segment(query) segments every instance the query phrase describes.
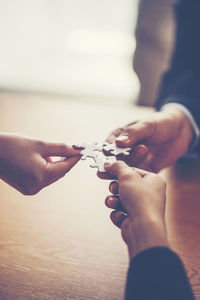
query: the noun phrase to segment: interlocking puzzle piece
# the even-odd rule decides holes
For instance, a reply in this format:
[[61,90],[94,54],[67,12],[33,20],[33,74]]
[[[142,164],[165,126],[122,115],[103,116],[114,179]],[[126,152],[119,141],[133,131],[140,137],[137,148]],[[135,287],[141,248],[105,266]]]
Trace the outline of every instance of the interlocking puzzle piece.
[[116,155],[122,154],[127,155],[131,154],[129,153],[131,149],[132,148],[122,148],[116,147],[118,146],[114,143],[104,143],[103,146],[103,150],[104,150],[111,153],[111,154]]
[[105,161],[106,162],[114,162],[116,161],[116,157],[114,156],[106,156],[102,153],[100,154],[96,157],[94,159],[95,162],[92,164],[90,164],[90,167],[94,168],[98,168],[99,172],[106,172],[104,168]]
[[87,157],[94,158],[98,156],[100,154],[97,152],[101,152],[102,150],[102,146],[101,146],[96,142],[95,142],[91,144],[85,143],[83,143],[80,145],[75,146],[78,148],[83,148],[85,149],[81,150],[80,154],[82,155],[81,160],[86,160]]
[[116,147],[116,144],[114,143],[109,143],[105,142],[103,145],[103,150],[107,151],[108,152],[114,151]]

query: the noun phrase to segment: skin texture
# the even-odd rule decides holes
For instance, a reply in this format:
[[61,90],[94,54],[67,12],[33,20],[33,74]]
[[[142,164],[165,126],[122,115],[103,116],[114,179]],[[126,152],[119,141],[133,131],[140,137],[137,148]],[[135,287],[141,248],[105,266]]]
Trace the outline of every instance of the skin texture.
[[[32,139],[23,136],[8,134],[0,134],[0,175],[1,179],[25,195],[33,195],[39,192],[40,190],[64,176],[80,159],[79,151],[73,149],[65,144],[55,143],[50,143]],[[51,158],[52,156],[61,157],[60,161],[53,162]]]
[[[113,131],[109,136],[107,140],[109,142],[115,142],[120,147],[135,147],[141,145],[146,152],[143,156],[137,155],[137,161],[134,160],[134,152],[127,158],[122,159],[130,166],[135,166],[139,168],[153,172],[157,172],[173,163],[187,152],[189,146],[192,140],[193,134],[191,126],[186,116],[180,111],[177,109],[167,108],[160,112],[154,112],[151,117],[144,119],[134,121],[122,128],[119,128]],[[121,137],[124,136],[124,140],[118,140],[117,138]]]
[[108,163],[105,164],[105,168],[109,175],[118,180],[119,181],[111,181],[109,188],[111,194],[106,198],[105,203],[109,208],[114,209],[111,214],[111,219],[114,224],[121,229],[121,233],[124,240],[128,247],[130,260],[137,254],[142,251],[151,247],[158,246],[162,246],[169,247],[165,226],[165,210],[166,188],[165,182],[160,175],[127,166],[124,162],[120,161],[112,164]]

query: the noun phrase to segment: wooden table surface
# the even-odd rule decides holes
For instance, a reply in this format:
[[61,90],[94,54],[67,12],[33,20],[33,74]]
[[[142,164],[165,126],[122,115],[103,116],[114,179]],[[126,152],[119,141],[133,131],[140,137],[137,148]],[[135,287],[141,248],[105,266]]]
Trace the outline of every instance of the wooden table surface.
[[[93,299],[114,300],[123,299],[125,279],[128,265],[127,249],[121,238],[119,230],[113,226],[109,218],[109,211],[104,204],[104,199],[108,192],[108,182],[97,179],[95,170],[91,169],[86,162],[80,161],[71,172],[58,182],[45,189],[35,196],[24,196],[1,181],[0,184],[0,300],[7,300],[50,300],[88,300]],[[79,101],[35,96],[7,94],[1,93],[0,98],[0,131],[15,132],[34,137],[52,141],[65,141],[71,144],[83,142],[102,141],[112,129],[149,113],[149,109],[139,108],[131,106],[116,106],[107,104],[89,103]],[[200,299],[200,168],[200,161],[196,160],[177,164],[163,173],[168,182],[167,219],[168,232],[173,249],[180,254],[184,262],[197,299]]]

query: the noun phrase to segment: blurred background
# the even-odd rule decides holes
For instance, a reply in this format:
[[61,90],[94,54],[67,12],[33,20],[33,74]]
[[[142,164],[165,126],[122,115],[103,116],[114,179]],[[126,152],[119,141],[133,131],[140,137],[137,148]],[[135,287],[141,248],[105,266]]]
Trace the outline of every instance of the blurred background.
[[174,0],[95,0],[17,0],[0,1],[0,91],[26,92],[53,95],[60,95],[73,99],[97,101],[113,101],[123,103],[131,102],[143,105],[152,105],[155,100],[160,78],[163,72],[167,68],[173,45],[173,32],[174,28],[173,15],[173,6]]

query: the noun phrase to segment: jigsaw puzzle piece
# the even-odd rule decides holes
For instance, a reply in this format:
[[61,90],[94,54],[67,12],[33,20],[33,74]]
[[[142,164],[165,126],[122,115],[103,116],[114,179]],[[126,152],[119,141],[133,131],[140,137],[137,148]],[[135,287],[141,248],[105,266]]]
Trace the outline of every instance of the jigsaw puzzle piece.
[[88,157],[93,158],[97,157],[102,150],[102,146],[101,146],[96,142],[95,142],[91,144],[87,143],[83,143],[80,145],[76,145],[75,147],[79,148],[83,148],[85,149],[81,150],[80,154],[82,155],[81,160],[86,160],[87,158]]
[[116,156],[120,154],[127,155],[131,154],[129,153],[131,149],[132,148],[122,148],[116,147],[118,146],[114,143],[107,143],[107,142],[103,144],[103,150],[107,151],[105,152],[110,152],[112,154]]
[[110,152],[115,150],[116,146],[116,144],[114,143],[109,143],[105,142],[103,145],[103,150],[107,151],[105,152]]
[[127,155],[128,156],[130,154],[131,148],[121,148],[117,147],[113,150],[111,150],[111,153],[115,155],[124,154],[122,155]]
[[104,168],[105,161],[106,162],[114,162],[116,161],[116,157],[114,156],[106,156],[102,154],[100,154],[95,158],[94,159],[95,162],[92,164],[89,165],[93,168],[98,168],[99,172],[106,172]]

